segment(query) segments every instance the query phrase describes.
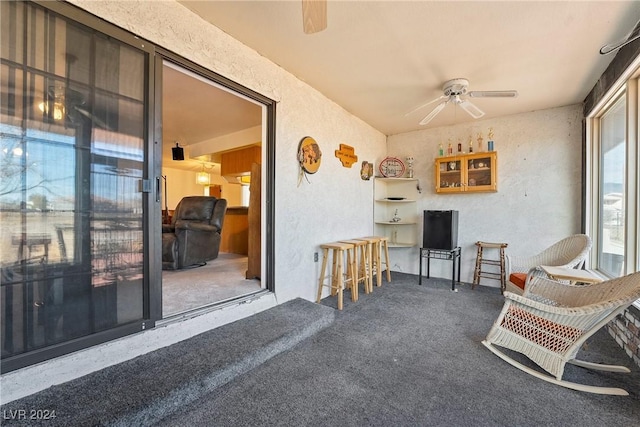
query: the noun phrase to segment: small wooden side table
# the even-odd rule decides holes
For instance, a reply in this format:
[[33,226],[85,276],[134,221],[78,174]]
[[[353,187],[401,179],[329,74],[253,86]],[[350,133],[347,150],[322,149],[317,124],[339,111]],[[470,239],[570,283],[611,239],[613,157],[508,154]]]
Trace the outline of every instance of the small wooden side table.
[[550,277],[557,280],[567,280],[573,283],[583,283],[590,284],[602,282],[604,280],[588,270],[584,270],[564,267],[549,266],[541,265],[540,268],[542,270]]

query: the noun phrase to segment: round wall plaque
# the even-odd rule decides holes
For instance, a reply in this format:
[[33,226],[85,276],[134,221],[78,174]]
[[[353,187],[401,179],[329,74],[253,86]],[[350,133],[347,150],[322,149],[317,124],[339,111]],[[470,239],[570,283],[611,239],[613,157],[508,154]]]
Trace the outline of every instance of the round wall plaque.
[[404,174],[405,170],[405,166],[403,162],[399,159],[395,157],[387,157],[382,160],[379,166],[379,171],[383,177],[395,178],[399,178]]
[[300,141],[298,151],[298,160],[303,171],[310,174],[317,172],[320,166],[322,154],[318,144],[313,138],[307,136]]

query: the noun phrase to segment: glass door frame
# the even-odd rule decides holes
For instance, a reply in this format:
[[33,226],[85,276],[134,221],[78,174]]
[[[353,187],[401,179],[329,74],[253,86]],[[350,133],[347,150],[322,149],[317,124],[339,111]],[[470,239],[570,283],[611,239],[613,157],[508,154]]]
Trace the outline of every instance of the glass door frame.
[[[247,98],[263,106],[263,134],[265,139],[262,144],[263,170],[263,186],[261,206],[262,212],[262,234],[263,273],[262,280],[267,290],[275,293],[274,266],[275,262],[274,221],[275,205],[274,201],[275,189],[275,145],[276,101],[269,98],[161,47],[155,46],[155,69],[154,81],[158,82],[155,88],[155,114],[154,136],[155,159],[154,163],[156,182],[161,183],[162,133],[162,71],[164,61],[169,62],[208,80],[232,92],[241,97]],[[157,321],[162,319],[161,249],[161,215],[160,194],[158,194],[156,207],[153,211],[152,241],[150,249],[154,251],[154,255],[160,262],[150,276],[154,278],[150,284],[152,289],[150,302],[153,319]]]
[[143,284],[143,310],[142,319],[88,335],[10,357],[2,361],[1,373],[5,373],[146,330],[155,327],[157,321],[162,319],[161,244],[161,144],[162,138],[161,101],[162,97],[161,76],[163,59],[171,61],[264,106],[263,176],[262,208],[263,216],[262,244],[264,280],[267,291],[274,292],[274,244],[275,144],[275,134],[276,102],[243,86],[140,38],[77,7],[68,3],[35,0],[33,3],[89,29],[104,34],[145,53],[146,94],[145,101],[146,128],[144,134],[145,157],[141,187],[143,203],[143,243],[144,247]]

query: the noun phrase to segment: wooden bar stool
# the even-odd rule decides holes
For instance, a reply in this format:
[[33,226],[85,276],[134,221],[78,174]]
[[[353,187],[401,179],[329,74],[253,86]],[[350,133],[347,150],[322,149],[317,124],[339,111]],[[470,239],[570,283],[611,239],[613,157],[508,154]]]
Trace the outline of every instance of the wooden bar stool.
[[[509,245],[506,243],[494,243],[478,241],[474,244],[477,246],[477,254],[472,289],[474,289],[476,285],[478,285],[481,277],[497,280],[499,280],[501,285],[501,293],[503,293],[506,287],[505,254],[505,248]],[[484,248],[491,249],[499,249],[499,259],[485,259],[483,251]],[[499,267],[500,272],[483,271],[482,269],[483,265],[495,266]]]
[[354,253],[352,270],[355,272],[354,282],[358,288],[360,282],[363,282],[365,294],[367,294],[373,291],[373,282],[367,266],[367,253],[368,242],[363,240],[343,240],[342,243],[354,244]]
[[[381,239],[386,239],[383,246],[387,247],[386,243],[387,237],[371,236],[355,239],[358,240],[362,240],[368,242],[368,258],[367,258],[369,270],[371,275],[376,274],[376,286],[380,287],[382,283],[381,270],[381,256],[383,240]],[[387,278],[390,282],[390,273],[388,269],[388,249],[385,254],[386,258],[385,261],[387,265]]]
[[[321,299],[323,286],[328,286],[331,290],[331,296],[338,295],[338,309],[343,310],[343,291],[349,282],[353,301],[357,301],[358,297],[358,287],[353,285],[355,276],[352,267],[352,262],[354,247],[352,244],[337,242],[333,242],[320,245],[323,252],[323,258],[318,287],[317,302],[320,303]],[[331,255],[332,261],[332,266],[329,284],[325,284],[327,263]],[[344,271],[345,261],[345,257],[347,258],[346,263],[347,272]]]

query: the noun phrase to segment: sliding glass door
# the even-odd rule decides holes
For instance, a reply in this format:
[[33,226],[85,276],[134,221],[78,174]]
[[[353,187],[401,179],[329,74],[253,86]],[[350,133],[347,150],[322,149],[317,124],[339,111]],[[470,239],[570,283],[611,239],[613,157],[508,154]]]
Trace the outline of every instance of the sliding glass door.
[[145,236],[150,195],[144,192],[143,179],[149,175],[147,138],[149,56],[147,52],[67,19],[35,4],[3,1],[0,5],[1,26],[0,179],[0,202],[1,340],[3,371],[24,365],[24,355],[41,354],[27,362],[42,360],[57,354],[46,349],[64,348],[64,344],[127,326],[136,331],[149,314]]

